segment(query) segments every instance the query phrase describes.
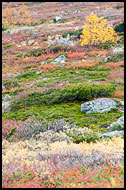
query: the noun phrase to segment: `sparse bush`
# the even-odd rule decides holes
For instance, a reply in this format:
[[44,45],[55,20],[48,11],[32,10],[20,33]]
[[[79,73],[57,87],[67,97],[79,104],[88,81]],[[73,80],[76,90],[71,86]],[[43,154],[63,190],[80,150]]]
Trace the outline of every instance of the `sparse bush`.
[[46,126],[43,126],[40,122],[34,121],[35,122],[31,121],[28,121],[27,119],[27,121],[20,124],[17,129],[16,132],[18,136],[18,138],[30,139],[34,133],[34,135],[35,135],[42,131],[44,131]]

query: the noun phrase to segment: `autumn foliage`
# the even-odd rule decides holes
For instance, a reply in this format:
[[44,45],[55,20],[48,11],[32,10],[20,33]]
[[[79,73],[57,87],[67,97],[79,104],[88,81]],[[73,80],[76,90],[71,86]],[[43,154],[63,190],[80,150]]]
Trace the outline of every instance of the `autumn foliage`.
[[108,25],[107,24],[107,20],[102,17],[98,17],[97,14],[92,15],[91,13],[89,16],[86,16],[86,20],[84,24],[84,28],[82,32],[82,35],[79,37],[83,38],[81,40],[81,46],[90,45],[96,45],[100,43],[104,43],[108,41],[114,42],[114,43],[119,39],[115,37],[117,36],[117,34],[114,30],[113,28]]
[[20,25],[21,26],[26,25],[30,25],[31,21],[31,17],[29,13],[28,14],[27,6],[23,5],[22,7],[17,10],[16,8],[7,8],[9,7],[5,8],[5,9],[2,14],[2,24],[4,28],[7,28],[11,26],[16,26]]

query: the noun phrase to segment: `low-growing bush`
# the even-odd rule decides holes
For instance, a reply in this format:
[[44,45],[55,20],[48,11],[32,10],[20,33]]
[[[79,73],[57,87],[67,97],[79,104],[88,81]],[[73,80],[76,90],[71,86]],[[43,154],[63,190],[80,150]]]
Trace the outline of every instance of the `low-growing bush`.
[[70,31],[66,32],[61,36],[64,38],[65,38],[69,35],[70,36],[77,36],[75,37],[80,39],[80,35],[82,34],[82,30],[84,29],[80,29],[75,31]]
[[120,22],[122,23],[117,24],[114,29],[116,32],[124,32],[124,22]]
[[36,92],[29,94],[25,99],[14,102],[11,104],[11,108],[12,110],[19,109],[22,107],[33,105],[46,104],[46,105],[62,103],[63,102],[72,102],[76,100],[81,101],[91,100],[92,98],[97,97],[112,96],[115,90],[115,86],[114,86],[110,84],[104,85],[106,84],[98,84],[100,85],[94,84],[90,84],[88,85],[73,85],[63,88],[54,88],[47,90],[43,91],[42,93]]
[[111,56],[107,58],[107,62],[115,62],[122,61],[124,58],[124,53],[118,53],[116,54]]
[[81,136],[70,134],[66,134],[70,137],[72,137],[74,143],[79,143],[85,141],[88,143],[93,142],[95,142],[101,138],[95,133],[90,133],[85,136]]
[[14,87],[19,86],[19,82],[17,80],[13,79],[11,80],[7,80],[3,82],[3,86],[4,85],[6,89],[11,89],[9,88]]

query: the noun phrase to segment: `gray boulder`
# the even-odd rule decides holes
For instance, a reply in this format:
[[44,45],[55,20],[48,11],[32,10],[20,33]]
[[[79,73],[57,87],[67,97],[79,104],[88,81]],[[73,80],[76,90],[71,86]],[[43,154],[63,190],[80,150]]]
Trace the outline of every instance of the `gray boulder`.
[[100,98],[98,99],[84,103],[85,104],[81,104],[81,112],[85,112],[89,114],[92,113],[103,113],[108,112],[112,109],[110,108],[116,108],[117,103],[115,101],[108,98]]
[[55,62],[60,63],[64,63],[66,59],[66,56],[65,55],[61,55],[55,59]]

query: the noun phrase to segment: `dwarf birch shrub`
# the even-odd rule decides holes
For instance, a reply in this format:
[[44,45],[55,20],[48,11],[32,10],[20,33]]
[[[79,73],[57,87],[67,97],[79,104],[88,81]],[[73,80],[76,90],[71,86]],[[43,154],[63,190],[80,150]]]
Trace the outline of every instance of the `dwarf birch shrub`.
[[16,8],[8,8],[8,7],[3,10],[2,15],[2,26],[5,30],[6,29],[10,27],[14,27],[18,25],[22,26],[26,25],[30,25],[31,23],[31,17],[27,9],[27,5],[26,7],[23,3],[22,7],[17,10]]
[[97,15],[97,14],[92,15],[91,13],[89,16],[86,16],[86,20],[84,24],[84,28],[82,32],[82,35],[80,35],[81,39],[81,46],[90,45],[96,45],[98,44],[107,42],[107,41],[115,43],[119,40],[117,36],[117,34],[114,30],[113,28],[108,25],[107,24],[107,20],[102,17],[99,18]]

